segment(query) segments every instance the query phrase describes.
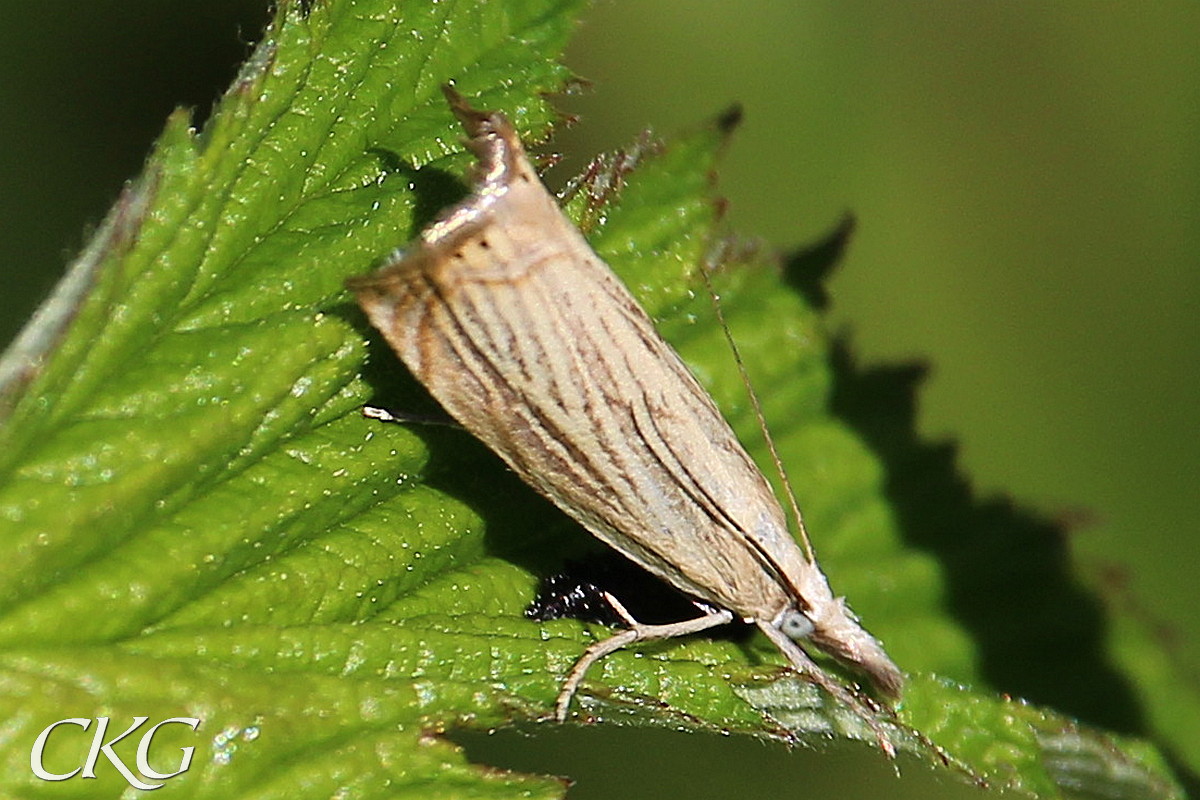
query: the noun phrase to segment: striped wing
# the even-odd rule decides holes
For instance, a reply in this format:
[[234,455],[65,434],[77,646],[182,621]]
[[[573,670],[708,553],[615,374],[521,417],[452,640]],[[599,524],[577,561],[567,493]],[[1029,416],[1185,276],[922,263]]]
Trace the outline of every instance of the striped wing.
[[810,567],[787,530],[783,514],[769,487],[707,395],[622,284],[584,241],[534,174],[514,134],[501,117],[480,115],[481,133],[471,141],[482,159],[475,194],[428,230],[415,248],[374,275],[351,283],[369,317],[408,366],[453,417],[500,455],[523,479],[607,543],[680,588],[748,618],[770,619],[789,603],[789,577]]

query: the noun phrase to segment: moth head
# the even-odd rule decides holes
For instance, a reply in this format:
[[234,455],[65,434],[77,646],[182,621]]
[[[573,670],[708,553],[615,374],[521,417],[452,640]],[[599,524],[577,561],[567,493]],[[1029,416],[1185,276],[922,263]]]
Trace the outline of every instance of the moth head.
[[806,585],[802,600],[786,610],[776,618],[775,624],[784,635],[798,643],[811,645],[845,665],[868,676],[880,693],[891,699],[899,698],[903,682],[903,674],[886,653],[879,641],[864,629],[843,598],[833,596],[824,575],[815,570]]

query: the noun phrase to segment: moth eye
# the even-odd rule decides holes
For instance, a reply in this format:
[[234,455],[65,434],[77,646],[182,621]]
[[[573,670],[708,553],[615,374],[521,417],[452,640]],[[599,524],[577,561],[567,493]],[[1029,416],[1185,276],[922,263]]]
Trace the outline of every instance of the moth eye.
[[813,622],[800,611],[789,611],[784,615],[779,624],[781,631],[789,638],[795,641],[804,640],[811,636],[815,629]]

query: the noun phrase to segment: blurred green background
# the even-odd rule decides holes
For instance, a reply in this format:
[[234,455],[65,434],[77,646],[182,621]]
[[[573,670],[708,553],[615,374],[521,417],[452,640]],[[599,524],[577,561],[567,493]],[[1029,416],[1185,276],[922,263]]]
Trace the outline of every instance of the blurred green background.
[[[1143,610],[1166,627],[1186,664],[1200,665],[1200,623],[1194,574],[1200,547],[1193,521],[1200,516],[1200,427],[1192,420],[1200,402],[1200,6],[1192,2],[781,2],[777,0],[597,0],[568,55],[568,63],[595,86],[561,103],[584,119],[555,143],[578,167],[589,154],[626,143],[647,125],[660,133],[680,131],[739,101],[747,114],[720,175],[734,228],[788,248],[811,242],[851,210],[860,222],[848,254],[832,283],[834,325],[848,326],[861,359],[870,363],[920,358],[934,365],[921,399],[920,427],[927,436],[958,441],[963,468],[984,495],[1007,492],[1029,508],[1090,518],[1071,539],[1080,560],[1122,567]],[[179,103],[205,114],[267,19],[262,0],[49,2],[5,3],[0,36],[0,185],[4,186],[0,248],[0,343],[12,337],[144,158],[167,113]],[[538,768],[577,772],[563,756]]]

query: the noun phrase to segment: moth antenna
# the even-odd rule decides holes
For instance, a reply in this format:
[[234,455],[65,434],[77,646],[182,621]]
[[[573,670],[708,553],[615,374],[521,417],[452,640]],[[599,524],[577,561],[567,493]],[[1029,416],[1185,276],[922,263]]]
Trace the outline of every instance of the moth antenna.
[[731,352],[757,421],[761,434],[786,494],[790,510],[796,524],[806,557],[809,562],[815,562],[815,557],[803,518],[790,480],[766,421],[759,396],[749,378],[748,372],[738,346],[726,321],[721,301],[713,286],[707,263],[700,268],[706,289],[712,303],[716,317]]

